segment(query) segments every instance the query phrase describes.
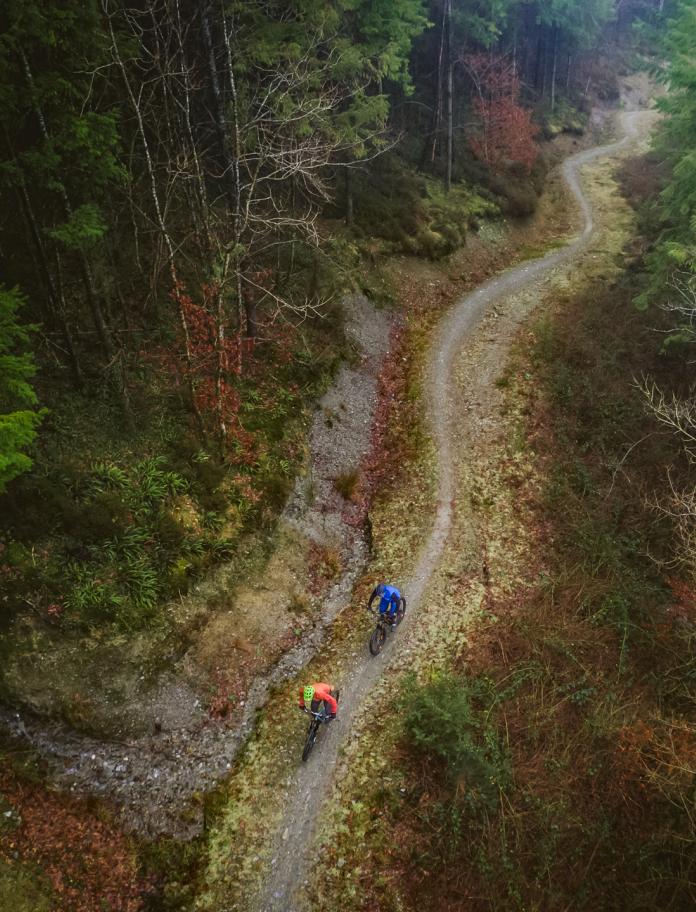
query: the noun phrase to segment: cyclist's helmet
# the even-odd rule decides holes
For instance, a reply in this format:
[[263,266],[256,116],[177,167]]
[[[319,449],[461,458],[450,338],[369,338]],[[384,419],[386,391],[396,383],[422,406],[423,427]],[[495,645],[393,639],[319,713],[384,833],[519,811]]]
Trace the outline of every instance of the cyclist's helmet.
[[310,685],[304,686],[303,696],[305,704],[311,704],[314,697],[315,692],[315,688]]

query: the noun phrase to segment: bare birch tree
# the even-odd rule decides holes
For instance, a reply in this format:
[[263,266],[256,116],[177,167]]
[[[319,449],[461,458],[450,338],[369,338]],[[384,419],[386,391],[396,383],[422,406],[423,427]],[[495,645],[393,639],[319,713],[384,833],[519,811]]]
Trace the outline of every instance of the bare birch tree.
[[[231,379],[242,371],[243,336],[252,341],[259,334],[259,302],[264,304],[264,318],[301,320],[318,309],[316,301],[288,296],[270,282],[271,265],[298,243],[314,248],[320,243],[317,220],[321,207],[330,197],[329,166],[354,155],[378,131],[342,129],[337,120],[347,111],[355,91],[363,91],[366,83],[336,78],[341,62],[330,33],[304,30],[302,45],[279,42],[273,54],[257,53],[248,31],[258,10],[241,22],[240,5],[211,3],[192,7],[177,0],[147,0],[137,9],[121,5],[117,0],[101,0],[111,39],[113,64],[126,93],[142,159],[142,168],[151,205],[148,211],[131,204],[143,231],[154,232],[162,245],[171,295],[177,306],[194,409],[198,360],[191,344],[186,301],[190,295],[214,324],[215,392],[218,436],[223,453],[231,426],[225,401]],[[157,268],[153,273],[153,296],[161,279]]]
[[[690,467],[696,469],[696,388],[692,388],[687,395],[664,391],[652,380],[644,378],[636,383],[643,395],[648,411],[665,430],[675,438]],[[672,520],[676,532],[677,546],[674,562],[696,578],[696,481],[678,485],[668,470],[669,494],[655,503],[657,509]],[[664,305],[664,309],[676,318],[678,324],[668,332],[670,336],[691,344],[696,341],[696,275],[689,271],[679,271],[672,276],[670,283],[676,295]]]

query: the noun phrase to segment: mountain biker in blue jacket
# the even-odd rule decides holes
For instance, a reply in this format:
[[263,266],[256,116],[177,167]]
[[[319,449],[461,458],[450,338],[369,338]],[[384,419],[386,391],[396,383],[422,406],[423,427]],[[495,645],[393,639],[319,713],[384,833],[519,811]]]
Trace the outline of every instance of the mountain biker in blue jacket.
[[374,589],[368,601],[368,610],[371,610],[374,602],[378,597],[380,599],[378,608],[380,615],[386,615],[387,620],[394,626],[396,625],[396,614],[402,599],[400,591],[395,587],[383,583],[377,585]]

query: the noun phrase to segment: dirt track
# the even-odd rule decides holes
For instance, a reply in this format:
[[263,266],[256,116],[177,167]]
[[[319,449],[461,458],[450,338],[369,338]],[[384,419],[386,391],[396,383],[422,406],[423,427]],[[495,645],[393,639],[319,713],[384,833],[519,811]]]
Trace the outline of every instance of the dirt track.
[[[581,256],[595,233],[593,209],[582,188],[580,169],[594,160],[619,153],[639,136],[643,110],[622,114],[623,140],[583,152],[564,162],[563,176],[581,211],[584,226],[580,235],[565,247],[514,268],[489,281],[461,299],[442,322],[431,352],[427,391],[432,436],[435,440],[438,463],[437,509],[434,523],[411,577],[404,589],[410,609],[397,637],[389,639],[381,656],[375,661],[364,655],[356,658],[349,675],[341,679],[341,722],[323,730],[321,742],[308,762],[297,768],[286,787],[287,799],[260,893],[255,900],[248,894],[256,891],[251,887],[241,904],[230,908],[254,908],[269,912],[297,912],[306,906],[299,894],[311,861],[318,820],[339,759],[341,747],[348,738],[361,705],[418,629],[418,605],[439,562],[452,522],[453,501],[456,487],[456,453],[485,429],[485,407],[493,381],[504,363],[506,351],[519,323],[532,308],[534,295],[528,294],[548,276]],[[495,306],[500,318],[496,323],[494,344],[487,346],[478,363],[468,390],[469,400],[478,405],[465,420],[453,399],[455,385],[452,380],[455,359],[486,313]],[[523,305],[507,307],[507,300],[526,291]]]

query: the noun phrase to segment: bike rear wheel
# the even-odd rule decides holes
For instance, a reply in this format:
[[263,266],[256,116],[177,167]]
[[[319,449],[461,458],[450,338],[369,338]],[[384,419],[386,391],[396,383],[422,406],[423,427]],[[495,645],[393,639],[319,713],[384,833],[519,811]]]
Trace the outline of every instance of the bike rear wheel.
[[302,760],[306,761],[310,754],[315,743],[319,726],[319,722],[317,719],[313,719],[309,726],[307,735],[302,755]]
[[386,629],[382,621],[377,623],[377,624],[370,638],[369,645],[370,653],[374,656],[378,655],[382,648],[386,638]]

